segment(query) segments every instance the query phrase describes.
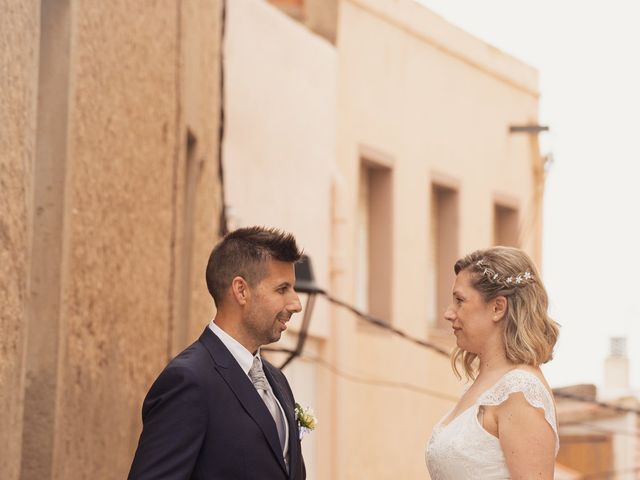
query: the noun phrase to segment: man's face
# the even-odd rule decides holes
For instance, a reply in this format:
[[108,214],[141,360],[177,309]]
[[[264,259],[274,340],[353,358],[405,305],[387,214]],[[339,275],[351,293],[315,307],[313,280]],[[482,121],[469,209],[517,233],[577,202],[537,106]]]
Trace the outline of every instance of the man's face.
[[257,347],[278,341],[286,328],[286,324],[294,313],[301,311],[301,304],[297,294],[294,290],[295,278],[294,264],[273,260],[267,260],[267,275],[254,287],[250,289],[251,294],[246,307],[246,313],[244,319],[244,325],[246,333]]

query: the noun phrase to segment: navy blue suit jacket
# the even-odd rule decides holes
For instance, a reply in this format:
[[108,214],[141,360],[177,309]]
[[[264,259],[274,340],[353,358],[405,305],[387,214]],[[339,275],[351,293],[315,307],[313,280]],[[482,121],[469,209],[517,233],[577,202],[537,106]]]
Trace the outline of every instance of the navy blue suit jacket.
[[286,378],[277,368],[263,360],[265,374],[284,410],[289,429],[290,474],[286,469],[274,420],[248,377],[219,338],[207,327],[199,339],[170,362],[153,384],[144,401],[142,410],[143,428],[128,479],[133,480],[170,479],[242,480],[304,480],[306,476],[294,411],[294,398]]

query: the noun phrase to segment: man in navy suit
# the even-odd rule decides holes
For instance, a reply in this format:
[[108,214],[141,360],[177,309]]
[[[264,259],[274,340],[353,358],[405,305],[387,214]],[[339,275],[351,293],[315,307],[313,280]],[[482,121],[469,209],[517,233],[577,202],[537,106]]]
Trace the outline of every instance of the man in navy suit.
[[239,229],[227,235],[212,251],[206,271],[207,285],[217,307],[217,313],[200,338],[170,362],[152,385],[142,407],[143,428],[128,479],[189,479],[304,480],[306,476],[294,410],[294,397],[286,379],[280,371],[260,356],[260,346],[279,340],[292,314],[301,311],[301,304],[294,288],[295,280],[294,263],[300,259],[301,253],[293,236],[274,229],[253,227]]

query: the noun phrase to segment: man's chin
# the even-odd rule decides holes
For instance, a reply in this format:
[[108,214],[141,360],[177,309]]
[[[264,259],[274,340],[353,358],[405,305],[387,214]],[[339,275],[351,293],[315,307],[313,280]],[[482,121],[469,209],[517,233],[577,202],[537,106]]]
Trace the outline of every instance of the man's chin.
[[279,333],[274,333],[265,344],[270,344],[278,342],[281,338],[282,334],[282,332],[277,332]]

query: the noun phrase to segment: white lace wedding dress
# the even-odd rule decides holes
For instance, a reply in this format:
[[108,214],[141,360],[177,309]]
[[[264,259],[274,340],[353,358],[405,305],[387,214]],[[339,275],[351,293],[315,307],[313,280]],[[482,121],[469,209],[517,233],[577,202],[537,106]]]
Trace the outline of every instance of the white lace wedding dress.
[[449,416],[451,411],[435,426],[425,454],[428,469],[432,480],[479,480],[510,479],[509,472],[498,439],[483,428],[478,419],[480,405],[495,406],[505,401],[511,393],[522,392],[528,403],[535,407],[543,409],[546,420],[552,427],[556,437],[555,452],[557,456],[559,443],[553,399],[538,377],[528,371],[516,369],[505,374],[490,388],[482,394],[474,404],[444,426],[443,421]]

